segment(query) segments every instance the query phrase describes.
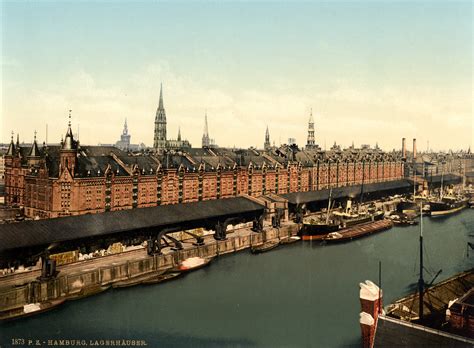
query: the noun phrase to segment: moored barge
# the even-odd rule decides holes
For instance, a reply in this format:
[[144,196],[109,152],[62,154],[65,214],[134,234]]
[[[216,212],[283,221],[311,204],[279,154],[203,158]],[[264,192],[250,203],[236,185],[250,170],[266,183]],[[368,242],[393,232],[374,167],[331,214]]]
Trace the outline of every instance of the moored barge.
[[328,242],[344,242],[359,238],[389,229],[393,226],[392,221],[386,219],[358,225],[336,232],[330,233],[325,236],[321,240]]

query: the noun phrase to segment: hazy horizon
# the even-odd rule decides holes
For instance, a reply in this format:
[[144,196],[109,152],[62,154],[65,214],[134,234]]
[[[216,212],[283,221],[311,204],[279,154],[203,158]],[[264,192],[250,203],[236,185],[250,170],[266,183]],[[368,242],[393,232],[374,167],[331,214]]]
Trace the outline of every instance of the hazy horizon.
[[222,147],[263,147],[265,131],[268,124],[272,144],[279,145],[294,137],[300,147],[306,143],[307,125],[311,108],[314,116],[316,144],[329,149],[335,141],[343,147],[378,144],[383,150],[401,149],[401,137],[407,138],[407,148],[411,149],[412,138],[417,138],[418,150],[425,151],[428,144],[435,151],[473,148],[474,120],[472,116],[472,2],[324,2],[152,2],[128,3],[121,1],[76,3],[69,1],[32,3],[3,1],[1,10],[2,22],[2,115],[0,142],[8,143],[12,132],[20,133],[20,140],[27,143],[33,140],[34,131],[38,130],[38,141],[43,143],[47,123],[49,143],[58,143],[67,130],[68,110],[72,109],[73,132],[80,123],[80,139],[82,144],[114,143],[119,140],[126,117],[132,143],[153,144],[154,119],[162,82],[168,125],[168,139],[175,139],[178,131],[196,147],[200,147],[206,109],[210,136]]

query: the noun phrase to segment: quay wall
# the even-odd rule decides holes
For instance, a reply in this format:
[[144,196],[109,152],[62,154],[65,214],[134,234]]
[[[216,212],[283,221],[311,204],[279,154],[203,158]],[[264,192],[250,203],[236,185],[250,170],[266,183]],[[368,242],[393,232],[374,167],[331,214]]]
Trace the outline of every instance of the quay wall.
[[195,246],[168,254],[149,256],[142,259],[120,263],[112,266],[102,267],[73,274],[61,275],[61,273],[55,278],[42,281],[35,280],[23,286],[0,290],[0,310],[8,310],[20,307],[26,304],[71,297],[85,292],[89,289],[109,285],[119,281],[141,276],[153,272],[170,269],[176,266],[185,259],[191,257],[212,257],[237,252],[268,240],[276,240],[296,234],[298,230],[298,224],[291,224],[277,228],[269,228],[260,233],[251,232],[240,235],[229,235],[226,241],[208,241],[204,246]]

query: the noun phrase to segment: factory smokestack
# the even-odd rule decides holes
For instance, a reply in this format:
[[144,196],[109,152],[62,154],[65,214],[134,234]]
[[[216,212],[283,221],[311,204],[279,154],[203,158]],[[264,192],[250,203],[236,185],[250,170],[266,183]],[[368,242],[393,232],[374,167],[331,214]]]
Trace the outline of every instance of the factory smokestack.
[[413,141],[413,159],[415,160],[417,156],[416,140],[416,138],[414,138]]
[[406,157],[406,139],[404,138],[402,138],[402,158],[405,159]]

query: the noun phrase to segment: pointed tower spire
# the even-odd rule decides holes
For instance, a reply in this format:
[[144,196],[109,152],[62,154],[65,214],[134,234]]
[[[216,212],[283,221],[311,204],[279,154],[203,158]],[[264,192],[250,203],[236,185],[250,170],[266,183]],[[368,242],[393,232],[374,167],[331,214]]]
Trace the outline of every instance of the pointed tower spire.
[[181,135],[180,128],[179,126],[178,131],[177,141],[181,141]]
[[206,109],[205,116],[205,121],[203,134],[202,139],[202,147],[209,147],[210,145],[210,139],[208,129],[207,112],[207,110]]
[[128,135],[128,131],[127,118],[125,118],[124,126],[123,131],[123,135]]
[[267,124],[265,136],[264,149],[267,150],[271,147],[270,141],[270,137],[268,125]]
[[159,105],[155,117],[154,141],[154,148],[157,150],[164,150],[167,145],[167,141],[166,126],[167,128],[166,113],[164,108],[163,97],[163,91],[162,84],[160,84],[160,90]]
[[15,146],[15,155],[20,155],[20,149],[21,151],[19,137],[19,133],[17,133],[17,138]]
[[164,108],[163,101],[163,93],[162,82],[160,85],[160,90],[159,105],[159,109],[163,109]]
[[71,150],[75,149],[76,145],[76,143],[73,136],[71,125],[71,116],[72,110],[69,110],[69,114],[68,119],[69,117],[68,124],[68,128],[65,136],[64,141],[62,148],[64,150]]
[[11,135],[11,141],[8,150],[6,154],[6,156],[13,156],[15,153],[15,145],[13,140],[14,138],[14,133],[12,130]]
[[34,140],[32,146],[30,150],[28,158],[29,157],[39,157],[40,155],[39,149],[37,143],[36,135],[37,133],[35,129],[34,134]]
[[310,114],[308,125],[308,136],[307,141],[306,148],[314,148],[315,146],[315,136],[314,121],[312,113],[312,109],[311,107]]

